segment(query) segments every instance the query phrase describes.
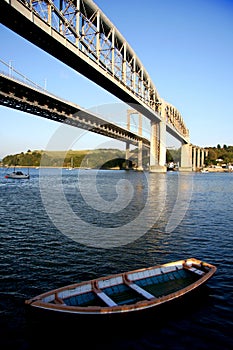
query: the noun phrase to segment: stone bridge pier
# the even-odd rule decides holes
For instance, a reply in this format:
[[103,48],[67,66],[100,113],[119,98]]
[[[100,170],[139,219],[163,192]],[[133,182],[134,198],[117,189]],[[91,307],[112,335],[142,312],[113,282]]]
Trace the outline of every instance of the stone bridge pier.
[[[164,105],[160,105],[160,113],[162,117],[162,121],[151,121],[150,153],[149,162],[149,171],[156,173],[162,173],[167,171],[166,162],[166,113]],[[198,146],[193,145],[189,143],[183,143],[181,146],[181,156],[179,170],[181,172],[185,172],[198,171],[204,166],[205,158],[208,154],[207,150]],[[130,130],[130,123],[132,115],[138,115],[138,135],[142,136],[142,114],[132,109],[133,110],[127,110],[127,130]],[[138,165],[137,170],[142,171],[143,169],[143,161],[142,157],[143,147],[142,141],[138,141]],[[126,141],[126,161],[129,160],[130,154],[130,143]]]
[[179,170],[180,171],[197,171],[201,169],[204,166],[205,162],[205,158],[208,154],[208,151],[203,148],[189,144],[183,144],[181,147],[181,164]]
[[158,107],[158,109],[160,113],[162,118],[161,121],[151,121],[151,128],[150,149],[150,172],[157,172],[162,173],[167,171],[166,162],[166,116],[165,105],[161,103]]
[[208,154],[208,150],[205,149],[197,146],[192,146],[192,169],[193,171],[197,171],[202,168],[205,164],[205,158],[206,158]]
[[[131,120],[131,116],[137,114],[138,116],[138,135],[141,136],[142,136],[142,114],[132,109],[133,110],[128,109],[130,110],[127,110],[127,130],[131,131],[130,130]],[[143,171],[143,145],[142,141],[138,141],[138,163],[137,170],[139,171]],[[127,167],[129,167],[129,163],[128,161],[130,157],[130,143],[128,142],[126,142],[126,157]]]
[[[166,163],[166,124],[165,120],[163,120],[159,122],[151,121],[151,127],[150,150],[150,155],[149,160],[150,158],[149,171],[152,172],[167,172]],[[138,135],[142,136],[142,114],[134,110],[127,110],[127,130],[130,130],[130,124],[131,116],[137,114],[138,116]],[[142,155],[143,147],[142,141],[138,141],[138,165],[137,170],[142,171],[143,167]],[[128,161],[130,152],[130,147],[129,143],[126,143],[126,159]]]
[[162,121],[158,122],[151,122],[151,129],[150,160],[150,172],[166,172],[167,170],[165,163],[166,165],[166,125],[165,121]]
[[192,146],[189,144],[183,144],[181,147],[181,159],[180,164],[179,171],[184,172],[190,172],[193,170],[192,167]]

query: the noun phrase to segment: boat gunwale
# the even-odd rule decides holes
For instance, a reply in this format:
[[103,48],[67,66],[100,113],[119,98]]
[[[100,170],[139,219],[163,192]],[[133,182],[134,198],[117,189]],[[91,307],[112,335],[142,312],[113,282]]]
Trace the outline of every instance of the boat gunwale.
[[[119,273],[77,283],[55,289],[41,294],[33,298],[26,300],[25,304],[47,310],[81,314],[96,314],[117,313],[133,311],[137,311],[159,305],[182,296],[203,284],[216,272],[217,268],[213,265],[194,258],[190,258],[169,263],[158,265],[152,267],[133,270],[126,273]],[[209,271],[206,272],[195,281],[187,286],[178,290],[178,291],[148,300],[144,300],[131,304],[127,304],[111,306],[82,306],[66,305],[64,300],[58,298],[58,302],[54,304],[40,300],[51,295],[56,295],[63,291],[75,289],[75,288],[96,282],[118,277],[121,276],[124,282],[124,275],[127,274],[147,271],[152,269],[178,265],[178,264],[182,264],[184,269],[190,270],[189,269],[188,263],[194,264],[192,266],[203,264],[203,267],[208,267]],[[93,288],[89,291],[93,292]],[[82,293],[78,295],[85,294],[86,293]]]

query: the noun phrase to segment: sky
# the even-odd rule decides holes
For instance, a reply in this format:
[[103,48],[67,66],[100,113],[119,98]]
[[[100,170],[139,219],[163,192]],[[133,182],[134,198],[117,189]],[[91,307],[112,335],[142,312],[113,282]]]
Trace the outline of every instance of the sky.
[[[161,98],[172,104],[179,110],[190,133],[190,143],[202,147],[211,147],[219,145],[233,145],[233,111],[232,107],[233,89],[233,0],[143,0],[120,0],[116,1],[102,0],[94,1],[117,28],[133,49],[148,72]],[[18,71],[46,89],[53,94],[77,104],[83,108],[92,110],[98,107],[121,103],[116,97],[34,45],[24,39],[0,23],[0,37],[1,43],[0,60],[12,65]],[[45,149],[59,126],[57,122],[47,120],[43,118],[9,108],[0,106],[0,159],[9,154]],[[91,149],[110,144],[110,139],[87,131],[74,146],[74,149]],[[0,70],[8,70],[0,63]],[[169,139],[171,148],[175,140]],[[114,147],[122,145],[114,141]]]

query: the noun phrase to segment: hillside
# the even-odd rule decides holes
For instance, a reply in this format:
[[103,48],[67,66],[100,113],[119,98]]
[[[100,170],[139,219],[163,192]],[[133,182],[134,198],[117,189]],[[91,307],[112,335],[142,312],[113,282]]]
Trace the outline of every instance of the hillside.
[[[50,167],[62,167],[66,168],[70,167],[79,168],[97,168],[108,169],[115,168],[122,169],[126,168],[125,151],[117,149],[97,149],[95,150],[80,150],[58,151],[49,151],[37,150],[18,153],[19,154],[8,155],[2,159],[1,165],[5,167],[15,166],[24,167],[37,167],[41,166]],[[205,166],[220,164],[233,164],[233,146],[217,145],[217,147],[207,147],[204,149],[208,150],[208,155],[205,159]],[[181,148],[174,150],[167,150],[166,159],[167,163],[172,161],[175,162],[179,162],[180,158]],[[136,148],[130,152],[130,167],[136,167],[137,163],[138,149]],[[143,155],[143,166],[146,168],[149,162],[149,157],[145,152]]]
[[8,167],[12,166],[27,167],[37,167],[41,166],[48,167],[61,167],[68,168],[66,167],[83,168],[124,168],[126,164],[125,163],[125,152],[117,149],[100,149],[96,150],[82,150],[78,151],[71,150],[67,151],[47,151],[39,150],[23,152],[16,154],[12,155],[8,155],[2,159],[2,166]]
[[208,165],[215,165],[219,163],[228,164],[233,164],[233,146],[229,146],[223,145],[223,147],[221,147],[218,143],[217,147],[210,147],[206,148],[208,151],[208,155],[205,161],[205,164]]

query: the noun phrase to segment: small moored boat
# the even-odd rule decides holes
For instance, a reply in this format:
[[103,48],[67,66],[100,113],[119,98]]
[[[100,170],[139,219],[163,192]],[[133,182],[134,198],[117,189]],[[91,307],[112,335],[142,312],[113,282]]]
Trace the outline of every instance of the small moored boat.
[[194,258],[185,259],[165,264],[112,275],[70,285],[49,291],[25,301],[25,304],[33,308],[53,311],[59,313],[87,315],[110,315],[114,314],[134,312],[155,307],[172,300],[181,297],[202,285],[214,274],[217,268],[213,265]]
[[6,174],[5,177],[5,178],[14,179],[29,179],[30,177],[29,172],[28,170],[28,174],[26,174],[21,171],[16,171],[14,167],[14,171],[11,173]]

